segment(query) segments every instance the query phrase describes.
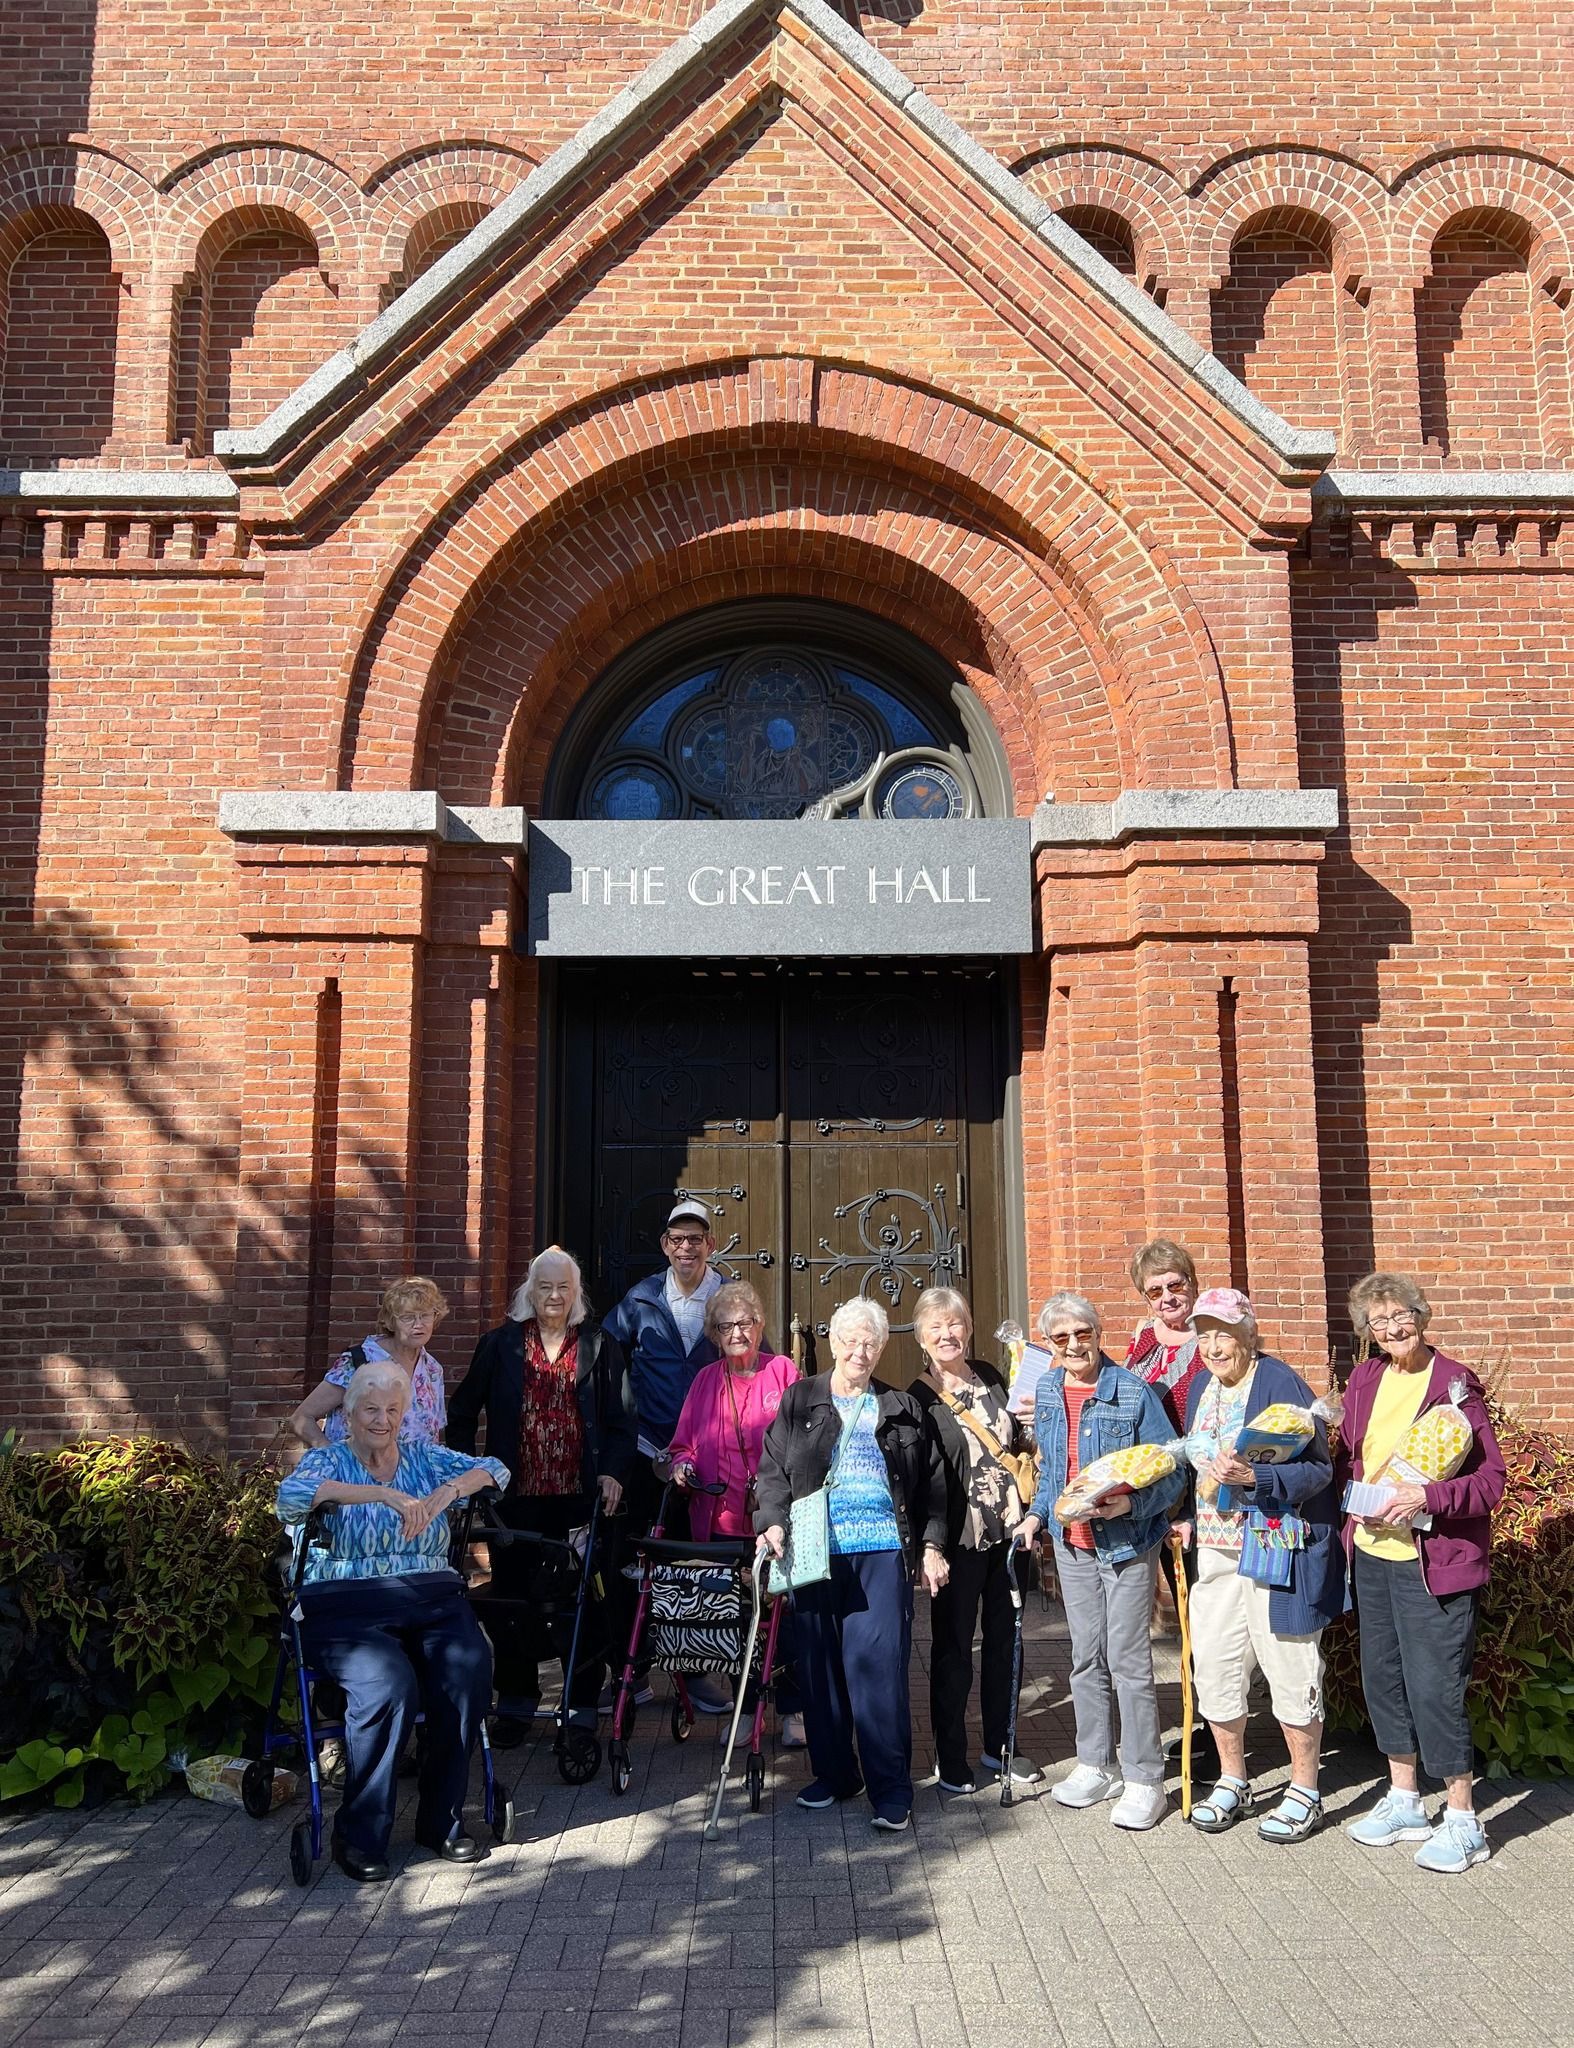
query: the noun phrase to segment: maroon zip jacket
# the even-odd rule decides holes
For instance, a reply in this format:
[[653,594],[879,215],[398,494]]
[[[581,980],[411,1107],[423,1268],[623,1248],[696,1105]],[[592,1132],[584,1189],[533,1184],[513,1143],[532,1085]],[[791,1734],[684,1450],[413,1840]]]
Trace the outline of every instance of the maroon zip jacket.
[[[1463,1380],[1467,1389],[1460,1406],[1475,1435],[1464,1465],[1454,1477],[1426,1485],[1426,1506],[1434,1518],[1432,1530],[1415,1530],[1423,1582],[1435,1597],[1484,1587],[1490,1572],[1490,1517],[1505,1491],[1506,1467],[1486,1410],[1481,1383],[1468,1368],[1437,1350],[1433,1357],[1429,1386],[1418,1414],[1448,1402],[1450,1381]],[[1387,1359],[1379,1355],[1356,1366],[1347,1389],[1334,1476],[1340,1499],[1349,1480],[1363,1478],[1361,1449]],[[1354,1547],[1355,1517],[1345,1516],[1343,1539],[1348,1558]]]

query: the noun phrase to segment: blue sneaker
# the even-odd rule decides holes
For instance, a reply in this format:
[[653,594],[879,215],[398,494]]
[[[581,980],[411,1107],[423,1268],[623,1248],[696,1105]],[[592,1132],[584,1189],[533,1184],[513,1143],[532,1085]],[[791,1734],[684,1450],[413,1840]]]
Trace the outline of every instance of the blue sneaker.
[[1384,1795],[1372,1811],[1348,1826],[1347,1832],[1352,1839],[1363,1846],[1380,1848],[1403,1842],[1431,1842],[1432,1832],[1419,1797],[1408,1799],[1390,1792]]
[[1414,1860],[1419,1868],[1455,1875],[1489,1859],[1490,1849],[1483,1830],[1473,1815],[1454,1814],[1446,1810],[1426,1845],[1416,1853]]
[[862,1783],[857,1783],[849,1790],[839,1790],[821,1779],[815,1779],[798,1794],[796,1803],[799,1807],[812,1811],[823,1811],[858,1796],[863,1790]]

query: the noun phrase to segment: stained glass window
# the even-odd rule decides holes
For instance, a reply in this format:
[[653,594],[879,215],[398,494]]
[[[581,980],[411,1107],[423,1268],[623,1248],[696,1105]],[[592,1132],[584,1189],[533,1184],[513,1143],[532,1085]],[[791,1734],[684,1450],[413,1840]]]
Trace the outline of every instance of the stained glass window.
[[[621,819],[700,817],[793,819],[842,792],[884,791],[884,815],[918,817],[964,815],[970,802],[957,768],[945,765],[954,751],[934,720],[888,685],[842,663],[830,664],[805,651],[772,648],[668,677],[604,742],[582,785],[581,815]],[[887,757],[916,751],[933,759],[905,763],[894,776],[877,774]]]

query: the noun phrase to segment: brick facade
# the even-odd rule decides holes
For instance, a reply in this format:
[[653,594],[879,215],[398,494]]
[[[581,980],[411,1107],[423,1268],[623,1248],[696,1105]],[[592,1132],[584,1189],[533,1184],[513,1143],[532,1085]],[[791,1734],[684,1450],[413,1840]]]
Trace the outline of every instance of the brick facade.
[[[1337,790],[1333,836],[1269,827],[1044,840],[1036,857],[1041,953],[1023,966],[1021,1119],[1030,1293],[1076,1283],[1125,1325],[1131,1244],[1161,1227],[1190,1243],[1211,1278],[1249,1282],[1276,1347],[1319,1373],[1350,1281],[1378,1261],[1422,1276],[1451,1347],[1508,1368],[1522,1398],[1574,1420],[1574,1375],[1557,1365],[1571,1071],[1567,867],[1574,489],[1574,167],[1562,165],[1574,65],[1566,36],[1510,7],[1445,49],[1426,9],[1302,10],[1289,37],[1251,7],[1107,5],[948,0],[856,7],[633,0],[600,11],[467,7],[462,23],[343,0],[285,46],[232,8],[182,18],[177,52],[147,8],[27,5],[0,116],[0,472],[0,522],[5,989],[0,1044],[5,1413],[32,1432],[142,1422],[257,1444],[395,1271],[430,1270],[456,1304],[438,1349],[457,1368],[537,1241],[542,1025],[538,971],[513,948],[523,873],[517,851],[417,834],[230,836],[217,825],[223,791],[438,791],[449,805],[538,807],[555,744],[597,677],[653,629],[721,601],[808,596],[889,618],[953,665],[993,721],[1018,814],[1146,792]],[[283,427],[263,422],[382,313],[388,319]],[[581,127],[689,31],[702,35],[592,132]]]

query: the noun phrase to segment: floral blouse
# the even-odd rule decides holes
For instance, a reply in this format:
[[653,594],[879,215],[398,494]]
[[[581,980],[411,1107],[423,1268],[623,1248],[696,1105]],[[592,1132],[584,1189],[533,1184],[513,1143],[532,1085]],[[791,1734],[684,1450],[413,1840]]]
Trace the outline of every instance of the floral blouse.
[[[439,1443],[447,1422],[443,1367],[424,1347],[411,1374],[413,1396],[401,1422],[401,1442]],[[346,1390],[356,1369],[353,1350],[342,1353],[324,1375],[324,1382]],[[348,1428],[342,1405],[324,1417],[323,1427],[326,1443],[337,1444],[347,1441]],[[390,1359],[390,1354],[377,1336],[369,1335],[360,1346],[366,1362]]]
[[[1025,1513],[1015,1479],[991,1453],[971,1428],[957,1418],[967,1453],[967,1506],[961,1541],[965,1549],[988,1550],[1007,1540]],[[1018,1424],[1009,1411],[1004,1395],[980,1381],[949,1390],[958,1407],[969,1411],[1005,1450],[1013,1450]]]

